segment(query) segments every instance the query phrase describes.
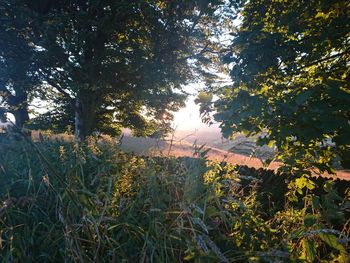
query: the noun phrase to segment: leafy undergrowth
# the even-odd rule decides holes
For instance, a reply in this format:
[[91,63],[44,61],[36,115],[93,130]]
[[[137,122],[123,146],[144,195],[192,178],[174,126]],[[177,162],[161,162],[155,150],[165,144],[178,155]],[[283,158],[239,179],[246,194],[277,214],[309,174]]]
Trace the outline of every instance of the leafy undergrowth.
[[269,171],[252,169],[187,157],[181,158],[139,157],[123,153],[113,141],[96,141],[91,138],[86,145],[64,142],[41,142],[33,143],[22,141],[0,143],[0,262],[243,262],[348,262],[350,212],[349,191],[350,183],[345,181],[327,181],[323,178],[314,179],[305,177],[291,179],[284,175],[275,175]]

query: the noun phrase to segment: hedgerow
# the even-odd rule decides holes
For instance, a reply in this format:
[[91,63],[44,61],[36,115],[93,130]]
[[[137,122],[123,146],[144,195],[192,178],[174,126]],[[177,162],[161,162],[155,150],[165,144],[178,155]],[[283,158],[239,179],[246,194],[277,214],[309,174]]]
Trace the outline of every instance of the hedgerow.
[[349,198],[350,182],[311,177],[295,179],[283,174],[275,174],[271,171],[209,161],[204,158],[141,157],[122,152],[113,141],[100,141],[92,138],[85,144],[60,141],[45,141],[34,143],[27,141],[8,141],[0,144],[0,262],[220,262],[348,262],[350,205]]

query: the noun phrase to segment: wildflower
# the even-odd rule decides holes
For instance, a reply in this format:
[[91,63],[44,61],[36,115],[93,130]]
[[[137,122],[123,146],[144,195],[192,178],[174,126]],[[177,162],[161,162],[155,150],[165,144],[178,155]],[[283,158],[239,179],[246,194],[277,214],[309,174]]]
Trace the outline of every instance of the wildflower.
[[43,179],[44,184],[48,187],[50,186],[49,176],[47,175],[48,174],[44,175],[42,179]]
[[59,146],[59,151],[60,159],[63,160],[65,159],[65,150],[64,146]]

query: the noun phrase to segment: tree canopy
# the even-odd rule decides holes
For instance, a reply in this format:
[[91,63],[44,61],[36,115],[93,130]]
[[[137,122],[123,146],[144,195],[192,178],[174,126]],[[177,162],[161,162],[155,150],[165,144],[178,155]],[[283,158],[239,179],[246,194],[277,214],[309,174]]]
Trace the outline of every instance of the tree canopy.
[[350,89],[349,85],[350,75],[350,23],[349,19],[350,3],[346,1],[297,1],[293,0],[283,1],[266,1],[246,1],[241,10],[241,24],[237,32],[232,32],[233,38],[231,52],[222,59],[232,67],[230,74],[234,85],[214,91],[220,97],[215,103],[215,119],[221,123],[221,128],[225,136],[229,137],[233,132],[243,132],[249,134],[265,134],[259,139],[260,144],[275,144],[279,150],[278,159],[291,165],[296,172],[316,166],[319,170],[332,172],[334,161],[340,158],[343,167],[348,166],[350,141]]
[[[154,135],[168,131],[173,112],[184,106],[186,95],[183,85],[202,79],[216,96],[201,93],[202,113],[216,110],[215,119],[220,122],[223,134],[228,137],[237,132],[261,135],[258,144],[275,144],[279,150],[278,160],[289,164],[296,170],[303,170],[314,167],[331,172],[336,160],[344,167],[348,167],[350,120],[349,58],[350,38],[349,3],[342,1],[231,1],[217,0],[165,1],[111,1],[107,0],[75,1],[69,0],[59,1],[47,0],[43,1],[3,0],[1,6],[0,43],[2,47],[0,58],[0,106],[13,113],[21,126],[29,120],[28,107],[35,98],[49,103],[52,110],[32,120],[33,125],[62,129],[67,125],[75,125],[76,136],[83,139],[95,130],[117,135],[122,127],[130,127],[139,135]],[[223,62],[229,64],[233,84],[228,86],[214,85],[217,80],[214,69],[220,66],[219,60],[224,42],[231,39],[230,52],[221,58]],[[238,29],[232,27],[234,14],[238,7],[240,11],[238,18],[241,22]],[[230,39],[223,34],[232,29]],[[204,121],[209,121],[204,113]],[[218,100],[211,104],[213,98]]]
[[22,127],[25,122],[29,120],[28,106],[29,96],[35,85],[39,83],[35,73],[34,60],[34,49],[32,40],[36,38],[32,26],[32,18],[29,12],[20,8],[10,4],[6,1],[2,1],[0,5],[0,15],[1,13],[0,23],[0,105],[4,107],[6,111],[14,115],[18,126]]
[[[219,16],[213,13],[225,2],[220,0],[214,1],[110,1],[105,0],[93,1],[17,1],[4,1],[1,11],[6,17],[10,11],[15,10],[18,17],[24,17],[24,21],[29,20],[26,36],[22,45],[18,43],[12,47],[17,48],[21,45],[28,49],[34,57],[24,54],[28,63],[35,66],[34,72],[39,81],[40,87],[35,94],[42,100],[51,98],[56,114],[47,113],[33,121],[39,124],[44,120],[48,123],[66,120],[68,124],[74,122],[78,138],[84,138],[95,130],[107,131],[112,134],[118,132],[122,126],[137,129],[140,134],[149,134],[161,127],[166,128],[172,118],[171,112],[177,110],[184,105],[186,95],[182,86],[200,77],[203,70],[211,63],[217,54],[211,52],[215,47],[212,38],[218,31]],[[13,28],[18,33],[18,26],[13,19],[9,19],[9,24],[4,29],[4,33]],[[25,81],[29,77],[27,64],[21,77]],[[20,35],[16,33],[15,38],[17,42]],[[209,80],[210,74],[204,75]],[[7,64],[15,65],[6,60]]]

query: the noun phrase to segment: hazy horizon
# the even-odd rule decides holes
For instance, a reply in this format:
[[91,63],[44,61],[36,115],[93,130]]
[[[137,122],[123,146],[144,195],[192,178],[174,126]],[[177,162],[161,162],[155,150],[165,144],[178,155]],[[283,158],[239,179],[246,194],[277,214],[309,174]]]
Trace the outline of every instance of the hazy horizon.
[[174,113],[174,119],[172,125],[175,130],[182,131],[201,131],[220,132],[219,126],[218,122],[211,125],[210,126],[202,122],[199,111],[199,105],[196,105],[194,101],[196,96],[192,95],[191,94],[188,99],[185,107]]

